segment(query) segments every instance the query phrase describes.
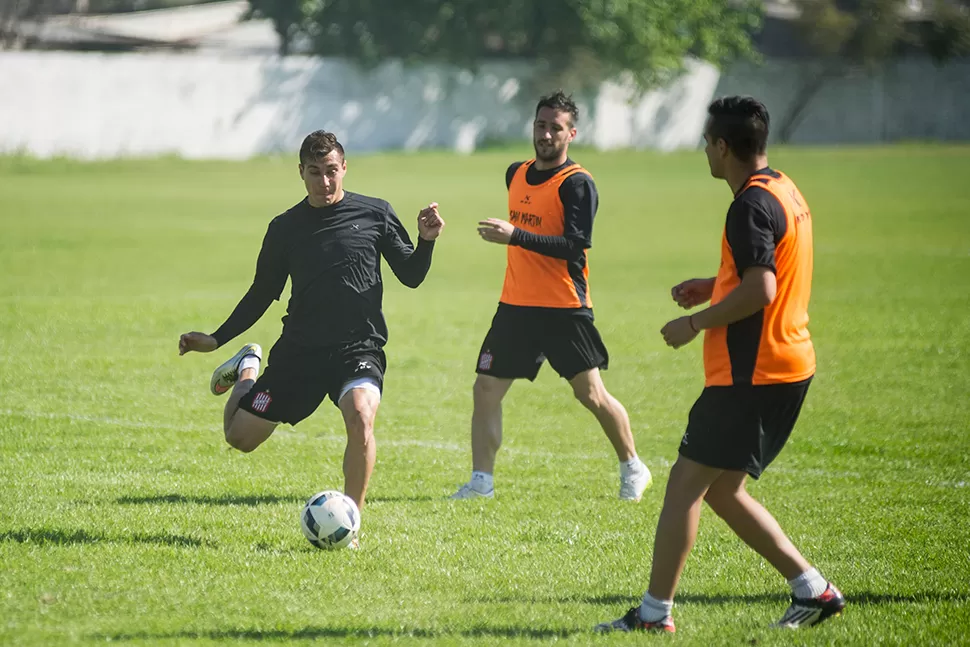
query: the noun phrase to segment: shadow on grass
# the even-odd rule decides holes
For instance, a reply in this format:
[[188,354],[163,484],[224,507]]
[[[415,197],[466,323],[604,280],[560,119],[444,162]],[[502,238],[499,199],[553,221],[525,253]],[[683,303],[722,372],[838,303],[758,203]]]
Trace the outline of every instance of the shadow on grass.
[[0,542],[12,542],[24,544],[49,545],[73,545],[107,543],[135,543],[165,545],[180,547],[198,547],[209,544],[193,537],[163,533],[137,533],[127,536],[113,536],[102,533],[94,533],[81,529],[69,530],[46,528],[32,528],[0,532]]
[[409,628],[382,628],[306,627],[292,630],[278,629],[267,630],[241,629],[160,633],[139,633],[89,636],[97,641],[173,640],[256,641],[270,640],[274,641],[318,639],[363,639],[384,637],[438,639],[451,637],[478,638],[519,638],[541,640],[566,638],[581,632],[577,630],[504,626],[482,626],[461,630]]
[[[934,591],[903,594],[877,593],[867,591],[845,594],[848,605],[868,606],[954,602],[970,602],[970,593],[946,592],[938,592]],[[618,595],[586,596],[577,595],[560,597],[501,596],[493,597],[465,598],[465,602],[478,603],[518,604],[543,603],[550,604],[573,603],[596,605],[618,605],[628,607],[638,603],[639,599],[636,595]],[[684,593],[676,595],[677,604],[719,605],[773,603],[788,603],[791,595],[780,593],[730,594],[711,594]]]
[[390,503],[413,502],[420,502],[447,501],[446,497],[442,496],[418,495],[374,495],[366,498],[366,504],[377,503]]
[[148,496],[124,496],[115,501],[119,504],[190,504],[224,506],[255,506],[282,503],[296,503],[303,504],[310,498],[291,495],[250,495],[246,496],[232,495],[210,496],[200,495],[163,494]]
[[[186,495],[173,493],[145,496],[123,496],[114,501],[118,504],[154,505],[167,504],[188,504],[222,506],[247,506],[251,507],[283,503],[292,504],[305,504],[309,499],[311,495],[304,496],[267,494],[261,495],[235,495],[229,494],[217,496],[201,495]],[[439,500],[444,501],[446,497],[438,497],[427,495],[375,495],[367,498],[367,503],[431,502]]]

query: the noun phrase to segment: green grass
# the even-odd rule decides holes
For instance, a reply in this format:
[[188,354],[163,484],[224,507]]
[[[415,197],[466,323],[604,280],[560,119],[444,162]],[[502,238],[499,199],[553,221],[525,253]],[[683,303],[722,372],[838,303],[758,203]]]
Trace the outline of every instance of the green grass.
[[[468,476],[471,387],[476,356],[501,288],[505,250],[477,240],[475,222],[505,213],[504,169],[517,154],[504,151],[465,157],[395,154],[351,159],[347,187],[391,200],[411,230],[418,207],[436,199],[449,223],[425,285],[411,292],[386,273],[389,371],[378,423],[378,462],[363,519],[361,552],[315,551],[300,535],[297,512],[312,492],[341,486],[342,423],[329,401],[297,428],[284,427],[253,455],[234,453],[221,440],[221,401],[206,391],[211,369],[244,340],[271,345],[280,331],[281,303],[223,353],[177,357],[178,333],[217,328],[247,288],[267,221],[303,196],[293,160],[264,159],[242,164],[164,160],[82,164],[7,157],[0,165],[0,644],[486,644],[649,644],[654,636],[596,637],[590,626],[620,614],[644,592],[664,485],[691,405],[703,385],[699,343],[677,352],[664,347],[658,330],[679,313],[668,297],[672,283],[716,272],[721,228],[731,192],[708,176],[703,154],[583,153],[581,159],[596,177],[602,200],[590,257],[596,318],[613,357],[606,384],[630,411],[640,454],[655,473],[655,485],[638,505],[618,502],[616,461],[596,424],[547,366],[535,383],[516,384],[505,403],[506,437],[498,462],[496,501],[453,504],[444,499]],[[769,507],[809,559],[841,586],[851,603],[843,617],[810,631],[790,635],[765,628],[786,608],[786,583],[707,510],[681,584],[675,644],[966,644],[970,633],[970,194],[970,147],[908,146],[887,149],[778,149],[771,161],[796,179],[811,204],[816,231],[816,271],[811,313],[820,370],[791,443],[751,491]]]

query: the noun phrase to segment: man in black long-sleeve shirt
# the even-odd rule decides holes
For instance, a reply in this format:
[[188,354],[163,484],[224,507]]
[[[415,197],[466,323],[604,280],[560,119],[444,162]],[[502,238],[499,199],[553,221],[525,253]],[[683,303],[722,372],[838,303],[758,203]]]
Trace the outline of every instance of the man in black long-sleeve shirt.
[[502,439],[502,401],[515,379],[534,380],[545,359],[571,386],[575,397],[594,414],[614,448],[620,463],[620,499],[638,501],[651,480],[650,472],[637,455],[626,409],[605,388],[599,370],[608,368],[609,354],[593,322],[588,276],[587,249],[591,247],[593,221],[598,207],[598,195],[591,175],[568,157],[568,146],[576,134],[577,108],[570,98],[559,92],[539,100],[534,121],[535,159],[509,166],[506,176],[510,220],[488,219],[479,223],[479,233],[485,241],[508,245],[506,276],[498,308],[479,353],[473,401],[471,479],[451,497],[461,499],[493,496],[493,464]]
[[304,140],[300,153],[300,171],[308,197],[270,222],[257,261],[253,284],[226,321],[211,335],[194,331],[180,336],[179,353],[214,351],[249,329],[280,296],[288,277],[291,281],[291,294],[281,336],[272,349],[266,371],[256,380],[262,351],[258,344],[247,344],[215,371],[210,382],[210,390],[218,396],[232,390],[223,415],[226,441],[243,452],[252,451],[270,436],[281,421],[293,425],[311,415],[327,395],[342,412],[349,438],[344,458],[345,492],[362,508],[376,456],[373,427],[381,395],[386,360],[383,348],[389,335],[382,312],[381,256],[402,283],[414,289],[421,284],[430,268],[434,241],[445,226],[435,202],[420,211],[418,218],[419,241],[415,248],[391,206],[384,201],[343,190],[346,167],[343,147],[332,133],[317,130]]

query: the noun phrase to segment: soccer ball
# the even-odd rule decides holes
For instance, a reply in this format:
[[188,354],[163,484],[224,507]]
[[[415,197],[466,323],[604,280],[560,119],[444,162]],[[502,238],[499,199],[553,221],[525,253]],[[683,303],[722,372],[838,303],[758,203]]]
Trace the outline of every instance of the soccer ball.
[[354,500],[340,492],[328,490],[316,494],[310,498],[304,507],[300,518],[302,531],[311,544],[321,549],[334,550],[348,547],[357,537],[360,526],[360,514]]

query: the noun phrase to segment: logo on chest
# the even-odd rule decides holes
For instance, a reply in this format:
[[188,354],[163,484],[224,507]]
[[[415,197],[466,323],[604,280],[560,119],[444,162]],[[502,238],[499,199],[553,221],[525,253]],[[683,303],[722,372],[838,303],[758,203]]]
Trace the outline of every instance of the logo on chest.
[[543,220],[542,216],[530,213],[514,210],[510,210],[509,215],[509,222],[518,226],[526,226],[530,227],[541,228]]

